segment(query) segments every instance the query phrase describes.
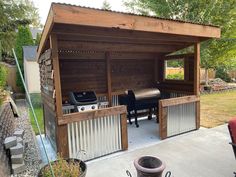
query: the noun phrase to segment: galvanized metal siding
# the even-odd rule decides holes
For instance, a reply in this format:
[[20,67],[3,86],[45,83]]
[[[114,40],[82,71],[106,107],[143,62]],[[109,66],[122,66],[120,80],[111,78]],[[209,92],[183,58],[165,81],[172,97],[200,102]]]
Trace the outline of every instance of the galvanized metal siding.
[[108,116],[106,117],[102,117],[91,120],[87,120],[68,124],[68,132],[69,150],[69,154],[70,158],[79,158],[83,160],[88,160],[108,154],[121,150],[121,137],[120,120],[120,116]]
[[[115,152],[122,150],[121,141],[121,122],[120,115],[115,115],[111,116],[100,117],[95,119],[90,120],[86,120],[68,124],[68,134],[69,150],[69,154],[70,158],[79,158],[83,160],[89,160]],[[118,96],[112,96],[112,105],[114,106],[118,105]],[[101,101],[107,101],[107,96],[103,96],[98,98],[100,102]]]
[[195,102],[191,103],[183,104],[180,105],[170,106],[167,108],[168,112],[167,117],[167,137],[175,135],[189,131],[196,129],[196,109]]

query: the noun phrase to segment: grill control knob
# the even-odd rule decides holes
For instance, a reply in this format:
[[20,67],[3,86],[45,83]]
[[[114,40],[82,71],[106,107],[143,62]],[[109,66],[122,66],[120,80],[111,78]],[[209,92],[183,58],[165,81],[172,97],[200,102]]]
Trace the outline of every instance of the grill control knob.
[[95,106],[90,107],[93,109],[95,109]]
[[83,107],[82,106],[81,111],[84,111],[86,109]]

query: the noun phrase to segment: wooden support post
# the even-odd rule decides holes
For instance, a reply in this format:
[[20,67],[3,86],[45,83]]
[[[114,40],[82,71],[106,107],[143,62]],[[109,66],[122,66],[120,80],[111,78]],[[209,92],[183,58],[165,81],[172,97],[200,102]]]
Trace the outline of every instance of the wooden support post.
[[194,46],[194,95],[198,96],[200,95],[199,91],[200,87],[200,43],[196,43]]
[[122,146],[122,150],[127,150],[128,148],[128,141],[127,126],[127,117],[126,113],[122,113],[124,114],[121,114],[121,132]]
[[195,106],[196,112],[196,129],[199,129],[200,127],[200,101],[201,100],[197,101]]
[[156,55],[154,58],[154,84],[156,85],[158,81],[158,59]]
[[[46,119],[45,111],[45,107],[44,103],[42,103],[43,115],[44,128],[45,138],[47,136],[46,125],[46,120],[45,117]],[[42,99],[42,94],[41,97]],[[43,99],[42,100],[43,102]]]
[[189,81],[189,72],[190,74],[189,69],[189,57],[185,57],[184,60],[184,79],[185,81]]
[[57,152],[59,153],[61,157],[65,158],[69,158],[69,153],[68,136],[67,126],[66,124],[64,125],[55,125],[57,126],[56,131],[56,136],[57,140],[56,142],[57,148]]
[[61,91],[60,72],[59,62],[58,49],[58,42],[56,34],[51,34],[50,37],[50,47],[52,51],[52,64],[54,72],[54,77],[53,77],[55,89],[55,94],[56,114],[56,121],[55,119],[56,125],[56,138],[57,150],[63,158],[64,157],[69,157],[68,139],[67,132],[67,125],[58,125],[58,119],[61,119],[63,115],[62,108],[62,98]]
[[159,131],[160,139],[163,139],[167,138],[167,107],[163,107],[161,101],[159,101]]
[[111,71],[110,56],[110,52],[106,52],[105,55],[106,61],[106,65],[107,81],[107,86],[108,98],[109,106],[112,106],[112,95],[111,80]]
[[[199,92],[200,88],[200,43],[196,43],[194,46],[194,93],[196,96],[200,96],[200,90]],[[200,101],[196,102],[196,129],[199,129],[200,127]]]
[[60,73],[59,60],[58,51],[57,38],[56,34],[51,34],[50,39],[50,47],[52,51],[52,63],[54,74],[54,78],[53,76],[54,83],[56,94],[55,100],[56,104],[56,112],[57,118],[61,118],[63,114],[62,109],[62,99],[61,90]]

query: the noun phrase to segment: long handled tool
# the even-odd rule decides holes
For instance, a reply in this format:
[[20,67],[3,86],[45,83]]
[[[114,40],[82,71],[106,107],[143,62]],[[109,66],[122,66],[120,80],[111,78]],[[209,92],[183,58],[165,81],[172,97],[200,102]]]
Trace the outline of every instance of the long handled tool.
[[55,177],[49,157],[44,143],[43,140],[40,128],[39,129],[39,125],[36,114],[35,113],[31,100],[30,95],[26,86],[21,70],[19,64],[18,60],[15,53],[14,49],[12,49],[13,53],[17,66],[18,70],[20,74],[21,79],[26,93],[26,96],[28,101],[33,114],[34,120],[36,124],[37,128],[39,132],[40,139],[43,146],[43,149],[46,155],[47,160],[50,167],[50,170],[53,177]]

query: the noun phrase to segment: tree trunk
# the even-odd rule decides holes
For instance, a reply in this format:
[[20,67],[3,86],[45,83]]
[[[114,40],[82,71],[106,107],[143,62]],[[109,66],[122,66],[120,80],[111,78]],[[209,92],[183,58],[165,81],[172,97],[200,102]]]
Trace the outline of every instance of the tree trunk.
[[205,85],[208,85],[208,68],[205,68]]

